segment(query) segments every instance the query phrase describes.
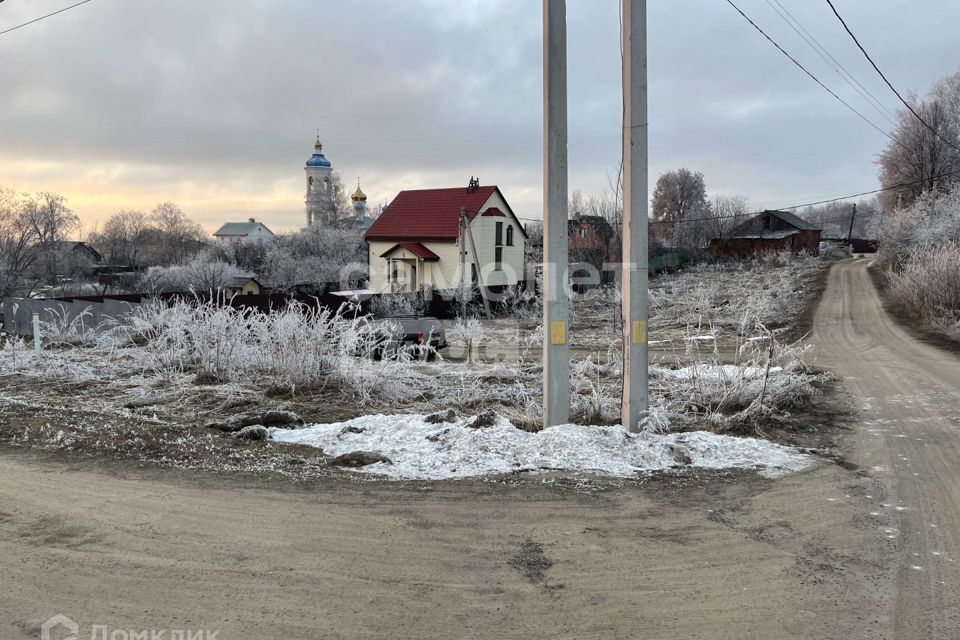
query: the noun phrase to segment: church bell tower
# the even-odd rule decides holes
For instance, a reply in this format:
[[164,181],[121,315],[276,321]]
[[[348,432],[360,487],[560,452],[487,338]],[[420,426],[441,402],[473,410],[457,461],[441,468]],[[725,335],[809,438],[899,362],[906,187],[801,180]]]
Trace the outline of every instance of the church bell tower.
[[318,223],[331,224],[335,215],[331,194],[332,182],[332,163],[322,154],[322,145],[318,136],[314,146],[314,153],[307,161],[305,166],[306,180],[306,192],[305,199],[307,227]]

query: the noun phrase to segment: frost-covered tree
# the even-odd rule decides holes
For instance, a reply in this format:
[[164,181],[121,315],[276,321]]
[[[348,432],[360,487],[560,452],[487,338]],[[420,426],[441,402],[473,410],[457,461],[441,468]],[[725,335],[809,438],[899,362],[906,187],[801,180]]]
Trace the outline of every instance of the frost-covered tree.
[[[657,181],[653,195],[651,209],[654,234],[661,239],[671,239],[677,231],[677,227],[694,224],[694,220],[705,216],[709,208],[703,174],[684,168],[662,173]],[[693,234],[681,230],[680,237],[685,237]]]
[[152,293],[173,292],[194,292],[201,295],[214,294],[224,288],[231,279],[249,274],[234,265],[219,259],[214,255],[205,253],[196,256],[186,264],[166,267],[151,267],[144,274],[140,282],[141,290]]
[[960,334],[960,242],[960,185],[948,193],[930,192],[922,194],[908,207],[894,210],[890,215],[881,217],[878,226],[880,244],[879,259],[888,276],[890,296],[908,311],[925,321],[946,326],[953,332]]
[[935,189],[946,190],[960,183],[960,71],[940,80],[923,100],[911,95],[908,99],[923,122],[905,108],[898,112],[897,125],[891,134],[892,139],[878,158],[880,182],[886,190],[881,196],[884,209],[891,211],[899,206],[908,206],[923,193]]
[[[845,238],[850,235],[855,238],[873,238],[873,221],[881,213],[880,202],[876,197],[868,199],[861,199],[856,204],[856,212],[854,213],[853,203],[846,201],[806,207],[796,211],[798,216],[818,226],[822,231],[823,238]],[[851,234],[851,220],[854,224]]]
[[265,254],[261,269],[258,273],[269,287],[279,290],[307,289],[322,290],[331,285],[344,288],[356,286],[366,275],[366,246],[360,229],[341,229],[316,225],[295,233],[278,236]]

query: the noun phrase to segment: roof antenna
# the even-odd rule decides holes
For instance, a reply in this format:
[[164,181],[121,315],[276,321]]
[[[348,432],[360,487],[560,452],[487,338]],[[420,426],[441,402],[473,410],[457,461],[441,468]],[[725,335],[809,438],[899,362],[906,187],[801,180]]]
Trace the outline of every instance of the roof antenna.
[[479,179],[472,176],[471,177],[468,184],[467,192],[470,193],[476,191],[479,186]]

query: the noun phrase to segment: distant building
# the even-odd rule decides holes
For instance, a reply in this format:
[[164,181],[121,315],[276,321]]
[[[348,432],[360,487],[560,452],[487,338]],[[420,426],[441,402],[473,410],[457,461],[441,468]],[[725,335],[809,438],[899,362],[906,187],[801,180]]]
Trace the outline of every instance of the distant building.
[[352,219],[347,219],[341,220],[338,226],[366,230],[370,228],[374,222],[374,218],[368,209],[367,200],[367,196],[362,190],[360,186],[360,182],[358,178],[356,191],[351,196],[351,200],[353,204],[354,215]]
[[229,222],[224,224],[218,231],[213,234],[214,238],[219,242],[223,243],[236,242],[269,242],[276,236],[262,222],[258,222],[253,218],[249,218],[247,222]]
[[28,275],[42,279],[50,286],[58,283],[65,278],[74,278],[92,276],[103,262],[103,257],[98,250],[84,242],[76,241],[59,240],[42,246],[36,260],[27,271]]
[[613,246],[614,230],[607,220],[601,216],[579,215],[568,221],[568,247],[569,261],[573,263],[577,262],[588,263],[599,269],[606,263],[619,261],[620,256],[615,254],[618,248]]
[[755,254],[788,251],[796,253],[805,252],[817,254],[821,237],[821,229],[791,213],[784,211],[766,210],[735,227],[727,234],[720,238],[710,239],[710,252],[717,257],[749,257]]
[[98,250],[84,242],[80,241],[55,241],[54,246],[55,250],[67,252],[77,257],[77,259],[93,265],[100,265],[103,261],[103,256]]
[[238,295],[259,295],[262,291],[262,285],[252,276],[244,275],[231,278],[223,285],[222,290],[226,298],[231,298]]
[[[409,292],[430,289],[456,289],[464,277],[464,282],[482,283],[487,289],[515,285],[523,280],[524,272],[524,252],[526,236],[522,226],[497,186],[481,186],[473,179],[468,187],[401,191],[365,233],[369,254],[369,289],[378,292]],[[461,209],[464,213],[469,233],[461,232]],[[461,271],[461,259],[466,267]]]
[[358,177],[356,190],[350,197],[354,215],[338,209],[338,202],[342,196],[338,179],[334,176],[332,163],[323,153],[323,147],[318,137],[314,145],[314,153],[307,161],[305,166],[306,180],[305,209],[307,227],[318,225],[348,229],[368,229],[372,224],[374,219],[367,207],[367,195],[362,191]]
[[314,154],[305,162],[306,186],[305,202],[306,212],[306,222],[308,227],[319,223],[332,224],[337,216],[332,195],[332,188],[333,166],[323,153],[323,147],[318,136],[314,146]]

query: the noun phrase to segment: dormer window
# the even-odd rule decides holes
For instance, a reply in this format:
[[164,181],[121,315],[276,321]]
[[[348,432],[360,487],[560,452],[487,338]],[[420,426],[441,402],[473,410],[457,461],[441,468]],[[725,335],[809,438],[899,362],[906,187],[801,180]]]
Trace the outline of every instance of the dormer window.
[[762,219],[762,228],[765,230],[769,230],[771,227],[771,216],[767,215],[765,215]]

